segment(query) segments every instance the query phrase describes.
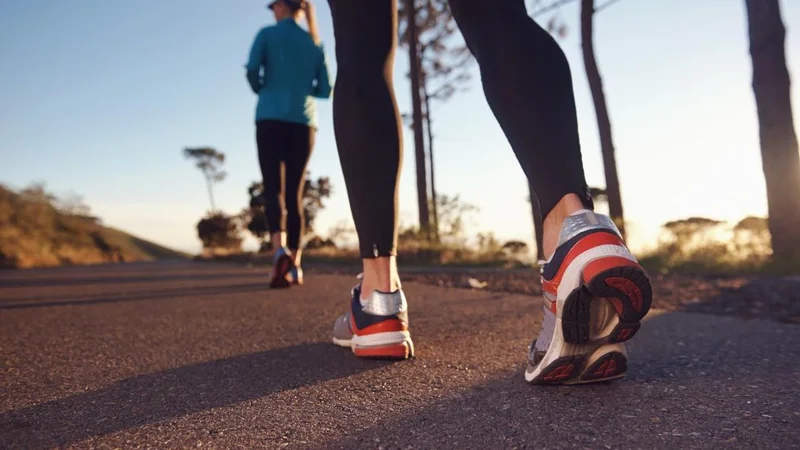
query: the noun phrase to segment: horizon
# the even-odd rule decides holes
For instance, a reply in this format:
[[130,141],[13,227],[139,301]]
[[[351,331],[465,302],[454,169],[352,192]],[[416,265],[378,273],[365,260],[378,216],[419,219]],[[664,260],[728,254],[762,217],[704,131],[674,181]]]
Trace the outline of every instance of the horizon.
[[[145,9],[132,4],[66,5],[50,0],[45,6],[22,3],[0,5],[2,66],[18,68],[0,73],[0,110],[7,119],[0,127],[0,149],[10,162],[0,181],[15,190],[41,180],[56,194],[77,193],[107,225],[174,249],[196,253],[201,247],[194,226],[209,207],[204,181],[198,170],[180,154],[184,147],[211,146],[226,153],[228,178],[214,187],[218,208],[235,214],[247,205],[247,185],[260,178],[255,151],[253,116],[256,99],[247,86],[242,65],[258,28],[274,22],[262,2],[229,5],[181,0]],[[595,18],[595,45],[611,121],[630,246],[640,252],[652,241],[665,221],[697,216],[733,222],[747,216],[766,216],[766,201],[743,2],[696,4],[690,15],[664,0],[648,2],[617,2]],[[491,231],[501,240],[521,240],[533,247],[533,227],[525,177],[484,99],[474,62],[470,89],[433,108],[437,193],[455,195],[480,208],[467,234]],[[567,38],[558,40],[571,65],[587,181],[591,186],[604,186],[594,109],[582,64],[577,30],[578,4],[568,4],[559,13],[570,30]],[[329,176],[335,191],[316,221],[321,235],[344,220],[353,225],[332,132],[331,101],[318,101],[320,129],[309,167],[312,177]],[[417,219],[413,137],[404,126],[404,155],[400,206],[401,224],[413,224]],[[790,74],[798,74],[800,4],[782,1],[782,16],[787,29],[786,54]],[[327,2],[316,1],[319,23],[334,82],[336,77],[335,47]],[[395,87],[401,112],[410,110],[404,53],[399,50],[395,66]],[[792,104],[798,105],[798,89],[792,88]],[[800,124],[795,110],[795,129]]]

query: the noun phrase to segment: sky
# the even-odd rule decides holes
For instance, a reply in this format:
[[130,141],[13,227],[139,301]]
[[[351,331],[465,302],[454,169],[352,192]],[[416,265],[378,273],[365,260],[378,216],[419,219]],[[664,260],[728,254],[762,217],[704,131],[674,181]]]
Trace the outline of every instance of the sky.
[[[213,187],[219,209],[235,214],[248,204],[247,185],[259,178],[253,123],[256,98],[245,81],[243,65],[258,29],[275,22],[264,1],[172,0],[106,1],[3,0],[0,11],[0,182],[16,189],[41,180],[56,194],[79,194],[105,223],[173,248],[195,252],[201,248],[194,225],[209,208],[204,178],[181,153],[186,146],[212,146],[226,153],[227,180]],[[766,216],[766,195],[761,165],[744,0],[624,0],[600,12],[595,19],[595,47],[609,109],[630,246],[643,251],[654,244],[661,223],[694,215],[733,221],[749,215]],[[476,65],[470,89],[433,108],[437,191],[460,197],[480,209],[470,220],[469,233],[492,231],[499,238],[533,241],[533,230],[525,178],[481,91]],[[590,185],[605,185],[595,116],[581,55],[576,2],[558,12],[570,31],[560,42],[571,64],[586,177]],[[315,224],[322,235],[330,226],[352,222],[332,128],[331,101],[318,102],[320,128],[309,168],[313,176],[330,176],[335,191]],[[400,186],[402,223],[416,222],[413,138],[406,130],[404,165]],[[786,53],[791,75],[800,71],[800,2],[782,0],[782,16],[787,28]],[[333,32],[327,2],[316,0],[319,25],[334,77],[336,72]],[[407,58],[399,51],[394,73],[400,111],[410,111]],[[800,129],[799,94],[796,82],[792,87],[796,129]]]

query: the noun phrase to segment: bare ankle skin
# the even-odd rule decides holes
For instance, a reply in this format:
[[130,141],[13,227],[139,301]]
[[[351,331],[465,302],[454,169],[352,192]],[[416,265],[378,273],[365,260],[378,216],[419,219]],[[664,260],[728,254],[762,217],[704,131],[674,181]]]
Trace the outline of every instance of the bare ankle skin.
[[578,196],[574,194],[566,194],[546,216],[543,223],[543,243],[545,258],[549,260],[555,251],[558,241],[563,222],[570,215],[578,211],[586,208]]
[[396,261],[396,257],[382,257],[371,259],[363,259],[363,277],[361,281],[362,291],[362,298],[370,294],[374,291],[393,292],[400,288],[400,281]]

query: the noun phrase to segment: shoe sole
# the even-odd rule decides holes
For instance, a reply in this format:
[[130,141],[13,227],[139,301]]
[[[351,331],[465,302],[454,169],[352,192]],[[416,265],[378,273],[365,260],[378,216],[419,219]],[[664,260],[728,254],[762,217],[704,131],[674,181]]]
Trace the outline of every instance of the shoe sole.
[[413,342],[407,332],[400,342],[380,342],[388,340],[396,340],[396,336],[380,336],[392,334],[390,333],[380,333],[361,337],[361,340],[368,342],[374,342],[367,345],[363,344],[354,343],[352,339],[341,339],[333,338],[333,343],[342,347],[350,348],[353,353],[360,358],[401,360],[413,358],[415,353]]
[[627,370],[627,357],[623,342],[630,340],[637,332],[652,303],[652,289],[648,275],[637,263],[630,261],[614,266],[620,258],[601,258],[586,265],[583,269],[581,279],[582,285],[572,291],[564,302],[551,345],[543,361],[552,358],[551,354],[560,355],[540,369],[529,364],[525,374],[526,380],[533,384],[579,384],[606,381],[623,378]]
[[[631,339],[640,328],[642,320],[650,310],[652,299],[652,289],[648,275],[638,266],[615,267],[595,273],[591,272],[591,263],[584,271],[584,285],[570,293],[563,306],[561,323],[564,341],[570,344],[586,344],[592,341],[600,341],[608,343],[624,342]],[[611,304],[617,317],[616,323],[611,323],[599,330],[592,330],[592,303],[605,301]],[[586,277],[587,272],[591,277]],[[613,327],[609,331],[609,325]]]
[[530,382],[536,385],[568,385],[592,383],[615,380],[623,378],[627,370],[627,358],[624,352],[616,351],[605,351],[601,347],[589,358],[582,355],[565,356],[557,359],[544,368],[538,376]]
[[276,262],[276,269],[275,274],[270,283],[270,288],[287,288],[291,286],[291,282],[286,278],[293,266],[293,261],[288,255],[284,254],[280,256]]

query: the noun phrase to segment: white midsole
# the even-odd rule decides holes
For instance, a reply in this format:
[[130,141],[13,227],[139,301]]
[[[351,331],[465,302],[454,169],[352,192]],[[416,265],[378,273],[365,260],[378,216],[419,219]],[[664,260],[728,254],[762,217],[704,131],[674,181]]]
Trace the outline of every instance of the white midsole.
[[333,343],[336,345],[349,348],[351,347],[351,339],[338,339],[335,337],[333,337]]
[[410,333],[407,331],[395,331],[391,332],[376,333],[362,336],[354,335],[349,339],[341,339],[333,338],[333,343],[340,346],[347,347],[371,347],[389,345],[402,343],[410,340]]
[[606,344],[597,341],[584,344],[570,344],[564,341],[562,331],[561,322],[557,321],[553,338],[549,348],[545,356],[539,364],[531,371],[526,370],[525,375],[526,381],[530,382],[540,375],[543,370],[556,360],[562,357],[575,355],[586,356],[584,363],[584,367],[588,367],[602,356],[612,352],[616,352],[626,355],[626,349],[623,343]]

